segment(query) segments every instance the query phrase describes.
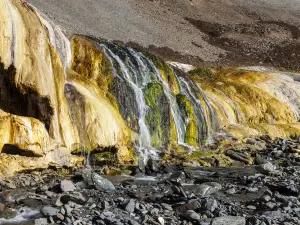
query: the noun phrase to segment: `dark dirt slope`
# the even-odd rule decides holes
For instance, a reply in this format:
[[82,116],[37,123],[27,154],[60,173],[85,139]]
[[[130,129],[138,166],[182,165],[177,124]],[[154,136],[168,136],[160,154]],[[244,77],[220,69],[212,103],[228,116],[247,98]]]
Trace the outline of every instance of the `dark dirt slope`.
[[67,30],[69,34],[74,33],[86,34],[109,39],[130,43],[135,46],[143,46],[165,59],[191,63],[197,65],[201,64],[224,65],[270,65],[287,69],[300,71],[300,43],[299,39],[300,17],[300,2],[296,0],[254,0],[250,1],[242,0],[107,0],[30,0],[30,2]]

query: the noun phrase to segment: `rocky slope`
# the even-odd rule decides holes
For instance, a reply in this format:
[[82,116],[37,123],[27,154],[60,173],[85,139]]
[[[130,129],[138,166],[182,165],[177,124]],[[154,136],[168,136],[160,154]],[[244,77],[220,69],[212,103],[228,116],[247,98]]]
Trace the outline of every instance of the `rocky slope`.
[[92,0],[84,1],[76,0],[71,2],[67,0],[55,0],[51,1],[35,0],[29,1],[49,16],[57,23],[61,25],[71,33],[76,33],[92,35],[98,37],[130,43],[135,46],[140,45],[167,60],[188,62],[197,65],[201,64],[220,65],[270,65],[299,71],[299,25],[300,19],[299,10],[300,6],[298,1],[294,0],[284,1],[273,1],[263,0],[255,1],[233,0],[218,1],[204,0],[120,0],[113,1],[105,0],[98,1]]
[[169,166],[151,159],[146,166],[141,163],[138,167],[132,167],[126,173],[131,175],[100,176],[99,173],[110,173],[110,169],[102,169],[94,171],[87,169],[82,170],[58,171],[45,170],[40,172],[36,171],[28,174],[20,174],[10,179],[0,181],[0,187],[3,191],[0,200],[0,223],[13,225],[50,224],[75,224],[82,225],[93,224],[97,225],[112,224],[123,224],[127,225],[148,224],[165,225],[169,224],[222,225],[248,225],[283,224],[296,225],[300,223],[299,203],[299,158],[292,153],[299,150],[299,140],[277,139],[273,141],[265,137],[266,148],[259,152],[253,151],[256,156],[254,161],[255,165],[242,168],[217,168],[185,167],[181,165]]

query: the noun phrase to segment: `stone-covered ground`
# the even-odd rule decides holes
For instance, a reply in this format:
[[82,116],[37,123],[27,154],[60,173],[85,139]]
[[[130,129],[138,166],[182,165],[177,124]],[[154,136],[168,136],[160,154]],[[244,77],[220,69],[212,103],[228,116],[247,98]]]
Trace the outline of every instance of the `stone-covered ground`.
[[19,174],[8,180],[0,180],[2,190],[0,220],[2,224],[6,224],[17,215],[19,220],[22,216],[27,220],[20,223],[14,222],[9,224],[128,224],[132,225],[141,224],[167,224],[236,225],[292,225],[300,224],[300,203],[299,199],[300,169],[300,158],[298,158],[297,150],[300,145],[298,140],[266,139],[264,149],[256,153],[253,159],[253,165],[232,168],[212,167],[185,167],[181,165],[161,165],[158,161],[149,160],[146,166],[142,163],[137,167],[131,167],[127,169],[132,175],[115,176],[99,175],[104,173],[104,169],[80,169],[35,171]]

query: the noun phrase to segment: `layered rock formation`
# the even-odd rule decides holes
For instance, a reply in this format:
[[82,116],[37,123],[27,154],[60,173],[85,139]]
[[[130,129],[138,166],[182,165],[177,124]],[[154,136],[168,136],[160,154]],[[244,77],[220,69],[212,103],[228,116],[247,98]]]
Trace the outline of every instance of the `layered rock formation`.
[[82,159],[70,154],[82,151],[115,149],[119,163],[135,163],[134,150],[145,156],[156,155],[157,150],[172,152],[198,150],[218,136],[219,131],[238,137],[266,134],[273,136],[283,136],[298,135],[300,131],[298,122],[300,115],[300,91],[299,75],[295,74],[265,71],[251,71],[246,68],[213,70],[201,68],[186,73],[178,71],[154,56],[114,43],[89,37],[73,36],[70,42],[60,29],[34,8],[17,0],[0,0],[0,55],[1,59],[0,70],[0,145],[1,153],[0,157],[2,174],[54,165],[72,165]]

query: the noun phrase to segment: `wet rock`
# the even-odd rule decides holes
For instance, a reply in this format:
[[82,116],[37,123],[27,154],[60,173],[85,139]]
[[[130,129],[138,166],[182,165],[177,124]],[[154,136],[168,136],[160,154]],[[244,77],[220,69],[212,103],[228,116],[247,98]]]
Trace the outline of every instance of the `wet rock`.
[[268,195],[264,195],[260,198],[265,202],[269,202],[271,199],[272,198]]
[[136,221],[131,219],[130,221],[129,219],[129,224],[132,225],[137,225],[141,224]]
[[147,163],[147,168],[152,172],[157,172],[159,168],[158,160],[153,160],[155,159],[150,158]]
[[220,183],[214,182],[206,182],[208,183],[204,183],[197,186],[199,187],[197,188],[199,192],[196,194],[199,194],[201,196],[207,196],[217,192],[222,189],[222,185],[218,184]]
[[60,213],[57,213],[56,216],[58,219],[63,221],[64,219],[64,215]]
[[87,189],[88,187],[87,183],[86,183],[82,181],[78,182],[74,185],[79,189]]
[[211,222],[211,225],[246,225],[246,219],[244,217],[234,216],[223,216],[225,217],[221,217],[213,218]]
[[185,179],[185,173],[182,171],[176,171],[178,172],[173,172],[168,179],[168,180],[172,182],[172,181],[175,182],[179,182]]
[[173,208],[169,205],[165,203],[162,203],[161,206],[165,209],[171,211],[173,211]]
[[143,158],[140,158],[138,162],[138,167],[141,172],[145,172],[145,163]]
[[267,184],[269,188],[273,191],[276,191],[280,193],[281,194],[288,196],[298,196],[299,194],[299,189],[293,184],[277,184],[269,183],[271,184]]
[[231,150],[227,150],[226,152],[225,150],[225,155],[235,160],[242,162],[246,164],[249,164],[249,157],[243,153],[239,152],[236,152]]
[[230,195],[232,195],[236,193],[237,191],[235,187],[230,187],[230,188],[226,190],[226,193]]
[[34,225],[48,225],[49,224],[47,220],[47,218],[39,218],[41,219],[37,219],[34,221]]
[[215,210],[218,206],[218,202],[214,199],[206,199],[202,207],[202,209],[207,210],[211,212],[214,212]]
[[45,206],[41,209],[41,213],[45,216],[56,216],[56,215],[59,211],[58,209],[51,206]]
[[11,219],[17,216],[17,212],[12,210],[7,209],[3,211],[0,211],[0,218],[5,219]]
[[267,163],[267,162],[260,154],[256,154],[256,156],[254,160],[254,164],[259,165]]
[[272,162],[268,162],[264,164],[258,166],[257,168],[260,172],[264,174],[268,174],[274,172],[276,170],[276,166],[271,163]]
[[27,206],[31,208],[38,208],[38,207],[43,205],[43,202],[41,200],[28,198],[23,200],[20,202]]
[[262,214],[262,215],[266,217],[272,218],[276,219],[274,218],[281,218],[287,216],[287,214],[283,213],[280,211],[267,211]]
[[125,210],[128,212],[133,213],[135,209],[135,201],[132,199],[131,198],[125,207]]
[[139,178],[135,178],[133,182],[134,182],[134,184],[143,186],[156,185],[158,182],[157,178],[153,177],[143,177]]
[[196,210],[202,207],[201,206],[201,205],[199,201],[197,200],[190,200],[190,202],[176,206],[175,208],[176,212],[178,212],[180,214],[184,214],[186,211],[191,210]]
[[199,221],[201,217],[200,216],[200,215],[196,213],[196,212],[192,210],[190,210],[186,211],[183,215],[182,213],[182,217],[183,217],[189,221],[191,222],[195,222]]
[[91,178],[94,185],[97,190],[104,191],[113,191],[115,190],[115,186],[108,180],[104,178],[96,173],[92,173]]
[[90,186],[93,186],[94,184],[93,179],[92,181],[92,177],[93,171],[90,169],[85,169],[83,170],[82,171],[82,176],[84,180],[84,182]]
[[256,210],[256,207],[252,205],[248,205],[247,208],[248,209],[252,210]]
[[72,181],[68,180],[65,180],[61,181],[60,187],[63,193],[64,192],[70,192],[75,190],[76,188]]
[[164,225],[165,223],[165,222],[164,218],[160,217],[159,216],[158,220],[160,224],[160,225]]

